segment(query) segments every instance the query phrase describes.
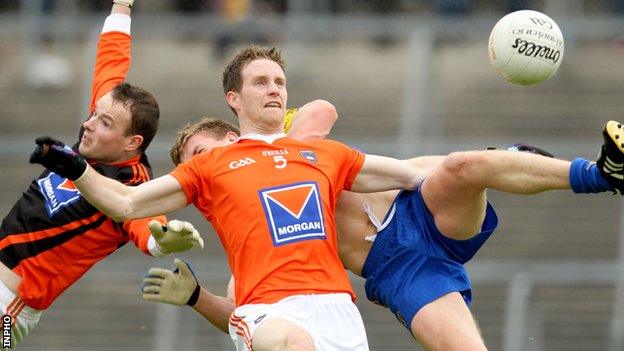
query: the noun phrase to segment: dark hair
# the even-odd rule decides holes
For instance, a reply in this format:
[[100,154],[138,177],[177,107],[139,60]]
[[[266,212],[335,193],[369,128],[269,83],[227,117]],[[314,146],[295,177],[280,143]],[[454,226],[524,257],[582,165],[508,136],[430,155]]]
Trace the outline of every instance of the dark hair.
[[140,147],[141,152],[145,151],[153,139],[158,129],[159,117],[159,106],[154,96],[147,91],[139,87],[134,86],[128,83],[121,83],[112,90],[112,96],[114,101],[123,103],[130,108],[131,116],[130,127],[126,134],[131,135],[142,135],[143,141]]

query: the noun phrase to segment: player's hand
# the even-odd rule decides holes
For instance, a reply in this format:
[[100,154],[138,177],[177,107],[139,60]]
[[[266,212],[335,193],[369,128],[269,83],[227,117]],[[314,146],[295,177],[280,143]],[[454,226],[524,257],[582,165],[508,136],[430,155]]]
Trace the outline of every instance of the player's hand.
[[203,250],[204,242],[197,230],[196,230],[191,223],[178,220],[169,221],[166,225],[162,225],[159,221],[154,219],[149,222],[148,225],[152,236],[155,240],[160,250],[164,253],[180,252],[188,250],[195,246]]
[[180,306],[187,305],[192,306],[196,304],[198,299],[201,288],[191,267],[186,261],[179,259],[174,259],[174,263],[176,267],[174,271],[158,268],[152,268],[148,271],[148,275],[143,278],[142,296],[143,300],[161,302]]
[[37,146],[30,156],[29,162],[41,164],[49,170],[63,177],[73,181],[79,178],[85,171],[87,167],[87,163],[84,157],[71,149],[69,146],[58,140],[48,136],[42,136],[35,139]]

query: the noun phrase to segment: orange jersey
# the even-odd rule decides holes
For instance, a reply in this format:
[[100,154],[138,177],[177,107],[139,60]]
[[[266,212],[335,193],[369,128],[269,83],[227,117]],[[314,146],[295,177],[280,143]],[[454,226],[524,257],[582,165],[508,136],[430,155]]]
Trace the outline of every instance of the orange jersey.
[[346,272],[338,256],[334,215],[336,198],[343,189],[349,189],[364,162],[363,154],[335,141],[320,140],[309,143],[283,136],[269,144],[262,140],[243,138],[234,144],[197,155],[179,166],[171,173],[180,183],[188,198],[213,225],[226,252],[235,280],[236,306],[251,303],[272,303],[290,295],[342,292],[355,296]]
[[[28,306],[37,309],[45,309],[63,292],[95,264],[131,240],[144,252],[149,254],[148,241],[150,234],[147,224],[150,218],[116,223],[87,202],[71,181],[63,178],[52,172],[44,171],[23,194],[0,224],[0,261],[22,278],[17,290],[20,297]],[[98,99],[124,80],[130,66],[130,52],[131,38],[128,34],[120,32],[108,32],[101,35],[97,55],[90,108],[92,113]],[[140,155],[120,164],[92,164],[99,173],[130,185],[137,185],[151,178],[151,168],[145,155]],[[161,222],[165,221],[165,217],[160,217]]]

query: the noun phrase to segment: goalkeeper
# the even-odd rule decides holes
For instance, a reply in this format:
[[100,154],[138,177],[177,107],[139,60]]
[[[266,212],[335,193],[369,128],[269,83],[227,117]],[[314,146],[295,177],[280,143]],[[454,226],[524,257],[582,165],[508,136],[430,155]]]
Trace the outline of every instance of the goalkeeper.
[[[2,221],[0,228],[0,307],[5,321],[9,318],[11,325],[11,343],[3,345],[13,347],[24,338],[37,323],[43,310],[47,309],[55,299],[99,261],[130,241],[146,254],[161,256],[203,245],[202,239],[190,223],[174,221],[165,224],[166,218],[162,217],[134,220],[116,223],[87,202],[74,186],[71,173],[67,179],[49,171],[45,171],[34,180]],[[68,153],[81,153],[101,174],[129,185],[137,185],[151,178],[151,167],[144,153],[158,129],[159,107],[152,94],[140,88],[123,82],[130,67],[130,24],[131,0],[114,0],[110,16],[105,21],[99,43],[93,79],[89,118],[82,125],[79,142]]]

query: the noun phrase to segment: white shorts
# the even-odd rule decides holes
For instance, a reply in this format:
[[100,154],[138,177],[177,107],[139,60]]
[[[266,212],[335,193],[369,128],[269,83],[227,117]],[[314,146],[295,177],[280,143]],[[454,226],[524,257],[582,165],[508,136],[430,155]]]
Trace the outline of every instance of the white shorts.
[[338,294],[319,294],[291,296],[272,304],[254,304],[242,305],[235,309],[230,318],[229,325],[229,333],[238,351],[252,351],[252,342],[254,331],[266,321],[272,318],[280,318],[291,322],[307,331],[314,341],[316,351],[369,351],[365,328],[361,316],[350,295],[345,293]]
[[4,330],[11,324],[10,333],[10,346],[14,349],[16,344],[22,341],[26,336],[37,324],[41,315],[42,311],[34,309],[29,307],[18,297],[0,280],[0,311],[2,314],[1,324],[2,336],[0,339],[0,349],[7,349],[8,338],[7,331]]

